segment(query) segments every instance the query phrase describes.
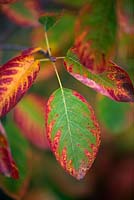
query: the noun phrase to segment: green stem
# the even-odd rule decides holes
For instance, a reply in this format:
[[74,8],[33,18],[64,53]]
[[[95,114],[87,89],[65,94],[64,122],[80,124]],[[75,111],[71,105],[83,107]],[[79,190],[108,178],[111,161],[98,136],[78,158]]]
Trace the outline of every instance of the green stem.
[[48,58],[44,58],[46,59],[39,59],[37,60],[41,62],[50,61],[50,59]]
[[[45,58],[43,59],[39,59],[40,62],[47,61],[53,62],[49,59],[51,58]],[[55,57],[56,60],[64,59],[66,57]]]
[[49,55],[52,56],[50,48],[48,38],[46,30],[45,32],[45,37],[47,48]]
[[[59,76],[55,62],[52,62],[53,67],[55,71],[59,84],[59,85],[61,89],[63,95],[63,88],[60,77]],[[50,49],[49,42],[46,30],[45,32],[45,36],[47,48],[49,55],[50,56],[52,56],[51,50]]]

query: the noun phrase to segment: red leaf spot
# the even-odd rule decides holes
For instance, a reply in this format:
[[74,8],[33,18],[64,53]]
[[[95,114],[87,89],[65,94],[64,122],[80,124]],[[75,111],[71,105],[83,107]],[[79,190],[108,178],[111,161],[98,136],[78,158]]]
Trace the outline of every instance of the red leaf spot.
[[69,171],[69,175],[70,174],[73,176],[75,176],[76,173],[75,170],[72,165],[72,160],[67,160],[67,151],[66,147],[65,147],[62,152],[62,154],[60,160],[61,165],[68,173]]
[[71,73],[72,71],[73,73],[73,64],[69,65],[68,66],[64,60],[64,65],[67,71]]
[[51,147],[53,152],[55,152],[55,154],[56,154],[59,144],[61,133],[60,129],[56,134],[53,141],[52,140]]

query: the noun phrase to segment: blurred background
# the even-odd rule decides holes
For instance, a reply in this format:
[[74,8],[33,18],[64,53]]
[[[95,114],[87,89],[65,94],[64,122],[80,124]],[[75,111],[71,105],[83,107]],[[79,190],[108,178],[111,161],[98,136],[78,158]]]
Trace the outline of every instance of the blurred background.
[[[20,174],[20,179],[16,181],[11,179],[0,176],[0,200],[20,199],[25,200],[99,200],[134,200],[134,103],[121,103],[115,102],[85,86],[73,78],[65,71],[62,60],[57,61],[58,70],[64,87],[70,88],[79,91],[90,103],[94,109],[101,128],[101,145],[96,160],[84,179],[79,182],[65,172],[57,162],[55,158],[49,149],[45,134],[45,105],[47,100],[53,91],[59,87],[55,74],[50,62],[42,63],[40,72],[35,83],[30,89],[27,94],[13,110],[2,119],[3,124],[6,129],[13,156],[19,168]],[[2,65],[25,49],[31,47],[40,46],[46,50],[43,27],[38,23],[38,17],[44,13],[63,13],[61,18],[58,22],[48,33],[51,49],[53,56],[65,56],[68,49],[73,45],[74,39],[75,25],[79,11],[85,3],[93,4],[93,0],[82,1],[78,0],[19,0],[11,4],[0,4],[0,65]],[[115,4],[117,23],[117,30],[115,47],[113,57],[113,61],[126,70],[134,83],[134,0],[109,0]],[[99,1],[95,0],[97,8]],[[105,0],[103,0],[104,6],[105,7]]]

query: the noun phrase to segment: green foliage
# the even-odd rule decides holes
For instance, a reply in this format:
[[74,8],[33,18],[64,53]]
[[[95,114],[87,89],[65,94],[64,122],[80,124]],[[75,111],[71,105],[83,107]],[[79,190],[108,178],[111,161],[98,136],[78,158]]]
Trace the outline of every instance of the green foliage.
[[111,132],[117,134],[121,133],[130,126],[130,122],[128,117],[129,115],[130,109],[130,105],[125,103],[119,103],[111,100],[106,97],[99,97],[97,103],[97,108],[99,116],[99,118],[103,125]]

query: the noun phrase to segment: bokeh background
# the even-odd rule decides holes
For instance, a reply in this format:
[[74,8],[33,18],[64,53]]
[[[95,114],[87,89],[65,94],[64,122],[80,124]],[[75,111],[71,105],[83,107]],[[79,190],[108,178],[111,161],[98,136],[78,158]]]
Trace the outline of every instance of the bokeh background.
[[[62,60],[56,62],[58,69],[64,87],[74,89],[81,93],[90,103],[93,107],[101,127],[101,145],[96,160],[84,179],[80,181],[75,180],[62,169],[49,149],[45,135],[45,104],[51,93],[59,87],[55,74],[50,62],[41,64],[41,70],[35,83],[18,105],[8,114],[2,120],[7,133],[12,152],[20,171],[20,181],[13,180],[0,176],[0,200],[16,199],[29,200],[96,200],[100,199],[107,200],[134,200],[134,103],[121,103],[115,102],[97,93],[91,89],[83,85],[72,77],[65,71]],[[12,4],[0,4],[0,65],[2,65],[26,48],[40,46],[46,50],[43,27],[38,23],[38,17],[44,13],[53,13],[55,12],[62,13],[62,17],[58,22],[48,33],[48,35],[53,56],[65,56],[67,51],[72,45],[74,40],[75,24],[78,13],[84,3],[92,3],[91,0],[86,1],[80,0],[38,0],[19,0]],[[116,63],[124,68],[129,74],[134,84],[134,0],[119,0],[117,1],[109,0],[114,2],[116,9],[118,25],[117,26],[117,35],[113,59]],[[24,124],[21,128],[15,114],[19,112],[20,120],[24,120]],[[106,2],[103,0],[102,3]]]

